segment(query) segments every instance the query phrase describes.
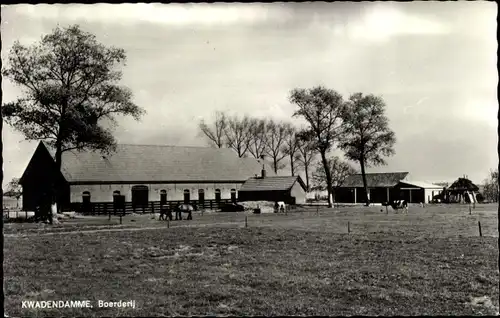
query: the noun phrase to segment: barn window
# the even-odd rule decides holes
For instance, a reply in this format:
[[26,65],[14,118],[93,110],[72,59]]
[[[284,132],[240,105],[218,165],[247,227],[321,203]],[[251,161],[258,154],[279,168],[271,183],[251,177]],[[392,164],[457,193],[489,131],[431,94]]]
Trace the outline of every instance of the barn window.
[[118,190],[114,191],[113,192],[113,196],[119,196],[120,195],[120,191]]
[[204,189],[199,189],[198,192],[198,200],[200,205],[203,205],[204,204],[205,196]]
[[149,189],[147,186],[143,185],[132,186],[132,204],[135,206],[147,206],[149,201]]
[[231,200],[232,202],[236,202],[236,189],[231,189]]
[[165,190],[161,190],[160,193],[160,204],[162,205],[166,204],[167,200],[167,191]]
[[220,202],[221,200],[221,190],[219,189],[215,189],[215,198],[216,202]]
[[89,191],[84,191],[82,194],[82,202],[85,204],[90,204],[91,200],[91,195]]
[[190,202],[190,191],[189,189],[185,189],[184,192],[184,203],[186,203],[186,204]]

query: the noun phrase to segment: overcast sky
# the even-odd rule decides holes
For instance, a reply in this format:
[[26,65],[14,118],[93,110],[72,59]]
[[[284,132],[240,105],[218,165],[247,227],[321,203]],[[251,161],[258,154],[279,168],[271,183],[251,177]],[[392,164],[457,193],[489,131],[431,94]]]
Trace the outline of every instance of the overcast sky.
[[[126,49],[127,59],[122,83],[132,89],[135,102],[148,111],[140,123],[124,118],[116,130],[117,141],[124,143],[187,145],[207,145],[198,135],[197,122],[202,118],[209,120],[215,110],[227,110],[235,113],[289,120],[295,108],[287,101],[290,90],[297,87],[304,88],[321,85],[337,90],[347,98],[350,93],[359,92],[381,95],[387,103],[387,115],[397,136],[396,155],[388,159],[388,165],[367,171],[409,171],[413,179],[429,181],[451,181],[466,173],[474,182],[482,182],[490,168],[497,167],[497,57],[496,22],[497,8],[494,2],[369,2],[365,3],[175,4],[15,5],[2,7],[2,60],[6,56],[15,40],[28,44],[38,41],[43,34],[50,33],[54,27],[78,24],[86,31],[94,33],[103,44]],[[18,133],[4,124],[4,163],[5,181],[22,174],[36,146],[36,142],[28,142]],[[18,98],[21,91],[10,82],[2,81],[4,103]]]

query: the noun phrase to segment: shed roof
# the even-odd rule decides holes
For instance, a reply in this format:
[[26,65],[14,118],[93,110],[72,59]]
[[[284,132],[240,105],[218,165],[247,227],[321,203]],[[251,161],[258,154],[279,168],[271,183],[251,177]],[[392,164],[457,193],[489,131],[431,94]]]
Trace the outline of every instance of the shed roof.
[[[61,171],[68,182],[137,182],[158,181],[167,182],[182,181],[186,182],[233,181],[244,182],[250,177],[260,174],[263,166],[261,161],[253,158],[239,158],[232,149],[222,148],[174,146],[118,144],[115,152],[108,155],[103,155],[99,152],[85,151],[79,152],[73,151],[63,153]],[[275,175],[268,164],[264,163],[268,175]]]
[[299,176],[270,176],[272,177],[258,178],[252,178],[247,180],[242,186],[238,192],[265,191],[283,191],[290,190],[296,182],[299,182],[305,191],[306,187],[302,180]]
[[[408,176],[409,172],[392,172],[390,173],[366,173],[367,187],[392,187]],[[345,181],[341,187],[345,188],[356,187],[363,187],[363,180],[361,174],[353,174],[348,177]]]
[[447,190],[456,191],[478,191],[479,187],[474,184],[473,182],[468,179],[464,178],[458,178],[457,180],[450,185],[447,189]]
[[427,189],[443,189],[443,187],[439,185],[428,183],[420,181],[415,181],[403,180],[405,181],[401,181],[401,183],[413,186],[420,188]]

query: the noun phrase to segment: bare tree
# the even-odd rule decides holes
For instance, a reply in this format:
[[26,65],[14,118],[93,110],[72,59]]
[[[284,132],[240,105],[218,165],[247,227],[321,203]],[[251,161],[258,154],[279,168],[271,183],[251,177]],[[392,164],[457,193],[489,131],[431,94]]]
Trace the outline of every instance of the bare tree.
[[269,121],[266,126],[266,135],[267,133],[266,143],[265,154],[271,158],[273,162],[273,168],[275,173],[286,166],[280,162],[287,156],[284,150],[286,137],[289,130],[289,124],[287,124],[280,122]]
[[[336,201],[335,195],[338,190],[344,183],[347,178],[351,175],[356,173],[356,171],[350,164],[346,162],[341,160],[337,155],[333,157],[328,159],[328,164],[329,164],[333,189],[333,201]],[[317,165],[316,169],[312,176],[314,185],[313,189],[320,190],[327,190],[327,179],[325,170],[322,164]]]
[[264,155],[266,146],[267,136],[266,130],[267,128],[267,121],[264,119],[251,119],[250,137],[249,144],[248,152],[255,158],[260,159]]
[[252,124],[250,119],[247,115],[241,119],[236,116],[232,116],[227,118],[227,124],[224,130],[228,147],[236,151],[239,157],[245,157],[250,145]]
[[290,164],[291,175],[294,176],[298,171],[299,165],[298,163],[300,154],[299,153],[300,141],[297,135],[297,129],[290,125],[287,128],[284,148],[284,152],[288,157]]
[[340,146],[345,152],[345,156],[351,160],[356,161],[360,164],[365,192],[365,201],[367,206],[370,204],[368,196],[365,166],[374,165],[385,165],[384,156],[390,156],[395,153],[394,146],[396,140],[394,132],[389,127],[388,120],[385,114],[385,103],[382,98],[370,94],[365,96],[361,93],[352,94],[347,104],[347,109],[343,116],[344,122],[344,139]]
[[310,178],[310,167],[314,164],[317,153],[317,151],[314,146],[314,144],[310,141],[307,133],[300,132],[296,134],[297,139],[298,149],[297,153],[298,153],[297,159],[299,166],[304,169],[305,174],[307,191],[311,191]]
[[321,157],[322,163],[326,172],[328,197],[328,207],[332,207],[332,183],[330,169],[327,158],[328,152],[334,147],[334,143],[339,141],[342,125],[342,119],[345,107],[344,101],[341,95],[333,90],[320,86],[309,89],[292,89],[290,96],[290,102],[298,107],[298,109],[293,116],[299,116],[303,118],[308,122],[309,126],[307,131],[314,146],[318,151]]
[[486,199],[491,202],[498,202],[499,200],[499,185],[498,170],[492,170],[491,169],[489,178],[484,181],[484,187],[483,194]]
[[213,124],[211,128],[204,120],[200,120],[199,126],[200,132],[206,137],[210,144],[214,145],[218,148],[224,147],[227,143],[225,131],[227,124],[227,117],[224,112],[219,111],[215,111],[215,119]]

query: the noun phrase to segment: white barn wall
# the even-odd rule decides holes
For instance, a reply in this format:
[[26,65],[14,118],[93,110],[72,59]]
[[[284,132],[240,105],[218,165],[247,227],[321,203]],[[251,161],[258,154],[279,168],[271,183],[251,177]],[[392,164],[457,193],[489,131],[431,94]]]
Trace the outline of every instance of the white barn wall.
[[306,202],[306,193],[304,189],[302,187],[299,182],[295,182],[291,190],[291,196],[296,198],[296,204],[305,204]]
[[434,196],[440,194],[442,192],[442,188],[437,189],[427,188],[425,190],[425,201],[426,203],[430,203],[430,199],[431,201],[434,194]]
[[238,183],[207,183],[177,184],[173,183],[157,184],[114,184],[92,185],[70,185],[70,198],[72,203],[82,203],[82,195],[84,191],[89,191],[91,195],[91,202],[113,202],[113,191],[120,191],[120,194],[125,196],[125,201],[130,202],[132,197],[132,187],[136,185],[146,185],[149,189],[149,201],[160,201],[160,190],[167,190],[167,201],[184,200],[184,189],[190,189],[190,200],[198,200],[198,189],[204,189],[206,200],[215,199],[215,189],[221,189],[221,199],[231,199],[231,189],[239,190],[242,184]]

